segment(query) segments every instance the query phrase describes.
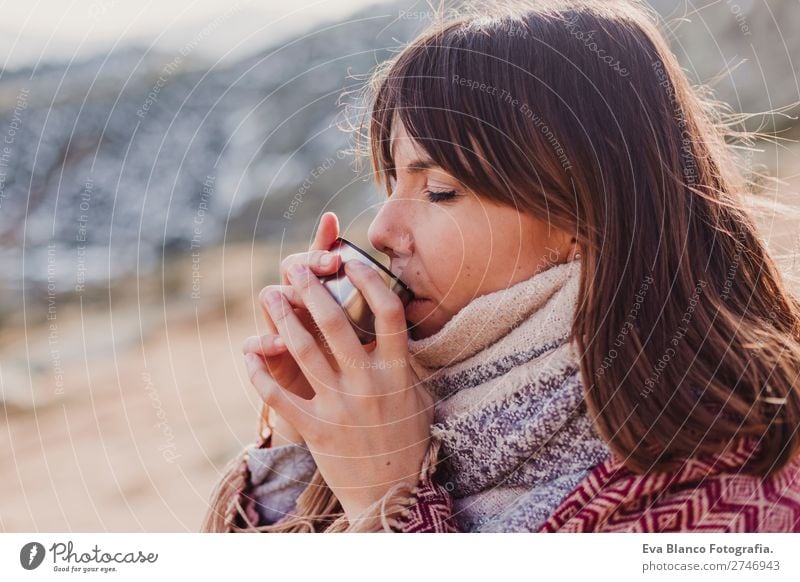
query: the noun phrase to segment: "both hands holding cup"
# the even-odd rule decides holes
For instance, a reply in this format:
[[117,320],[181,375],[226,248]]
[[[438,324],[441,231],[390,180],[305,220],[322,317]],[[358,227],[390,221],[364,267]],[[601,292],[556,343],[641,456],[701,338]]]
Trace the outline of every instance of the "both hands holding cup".
[[325,481],[337,497],[351,522],[399,481],[416,481],[429,443],[434,401],[408,363],[408,335],[404,302],[375,268],[353,259],[344,264],[347,277],[374,314],[375,340],[362,344],[346,312],[319,278],[338,273],[343,258],[327,251],[339,237],[337,216],[327,212],[322,218],[311,251],[288,256],[281,264],[282,285],[265,286],[259,297],[270,334],[246,338],[243,347],[249,378],[263,399],[278,415],[274,436],[282,435],[284,442],[305,441]]

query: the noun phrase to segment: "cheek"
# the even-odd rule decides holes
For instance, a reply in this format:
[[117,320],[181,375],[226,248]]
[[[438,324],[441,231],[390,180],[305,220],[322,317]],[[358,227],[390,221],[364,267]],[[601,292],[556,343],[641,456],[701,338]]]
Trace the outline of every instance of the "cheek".
[[439,299],[447,302],[446,296],[453,293],[454,283],[460,279],[469,259],[469,255],[467,247],[469,243],[468,234],[454,216],[448,214],[439,209],[428,213],[427,220],[418,222],[417,231],[414,237],[416,251],[422,260],[425,270],[425,274],[432,287],[439,295]]
[[499,218],[506,216],[493,207],[486,207],[475,199],[470,198],[448,208],[432,205],[417,216],[414,237],[416,250],[422,260],[431,289],[436,291],[439,304],[444,311],[457,311],[461,306],[475,297],[484,286],[493,284],[492,279],[498,267],[502,267],[509,253],[506,247],[508,232],[513,232],[518,240],[519,224],[515,224],[512,229]]
[[469,229],[450,220],[447,225],[435,233],[426,234],[431,242],[429,248],[430,252],[426,253],[425,268],[433,289],[437,291],[440,308],[447,312],[454,312],[474,297],[490,275],[492,263],[490,252],[490,243],[484,240],[484,234],[487,230],[486,224],[480,229]]

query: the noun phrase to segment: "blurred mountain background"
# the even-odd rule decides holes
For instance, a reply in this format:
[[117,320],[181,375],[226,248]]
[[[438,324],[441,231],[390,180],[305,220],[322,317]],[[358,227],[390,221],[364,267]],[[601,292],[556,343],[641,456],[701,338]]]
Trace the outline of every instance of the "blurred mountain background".
[[[350,120],[345,105],[377,63],[387,59],[428,24],[431,11],[426,2],[298,2],[294,12],[271,14],[254,2],[204,3],[201,15],[174,14],[169,27],[160,20],[132,40],[117,32],[134,21],[120,2],[88,2],[73,35],[14,26],[11,18],[2,26],[0,88],[0,328],[0,384],[6,429],[0,437],[0,466],[8,477],[0,487],[0,531],[192,531],[198,528],[210,489],[226,462],[253,438],[259,402],[244,373],[239,347],[245,336],[264,332],[255,298],[259,288],[276,280],[280,258],[306,248],[322,212],[335,210],[348,238],[366,244],[366,228],[383,198],[368,173],[353,166],[353,135],[341,130]],[[694,83],[714,82],[715,95],[743,113],[777,109],[800,100],[800,5],[795,1],[724,0],[697,6],[684,2],[651,0],[670,30],[671,45]],[[800,151],[793,142],[779,146],[765,141],[742,162],[783,180],[763,194],[798,207]],[[763,222],[764,237],[791,269],[797,249],[796,226],[772,217]],[[752,120],[787,138],[800,139],[796,108],[793,113]]]

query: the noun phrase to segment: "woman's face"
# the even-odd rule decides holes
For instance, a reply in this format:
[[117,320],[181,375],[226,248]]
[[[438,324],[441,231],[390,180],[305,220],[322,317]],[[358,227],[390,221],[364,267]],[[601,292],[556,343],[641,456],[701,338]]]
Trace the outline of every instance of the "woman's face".
[[392,148],[397,177],[392,194],[383,205],[369,228],[369,240],[374,247],[391,258],[390,269],[412,289],[418,298],[405,309],[411,338],[422,339],[438,331],[449,319],[474,298],[512,285],[567,259],[572,248],[570,235],[513,208],[485,200],[464,188],[457,179],[436,166],[413,141],[399,122],[394,124]]

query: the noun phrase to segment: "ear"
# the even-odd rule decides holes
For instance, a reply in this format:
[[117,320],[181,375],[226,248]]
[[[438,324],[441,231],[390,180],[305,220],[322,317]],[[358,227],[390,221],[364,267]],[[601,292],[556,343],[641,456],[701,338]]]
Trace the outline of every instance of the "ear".
[[572,261],[579,248],[577,238],[568,231],[554,228],[551,232],[549,239],[549,255],[548,260],[551,265],[560,264]]
[[570,241],[570,249],[569,254],[567,260],[570,261],[579,260],[581,257],[580,247],[578,241],[576,237],[572,237]]

